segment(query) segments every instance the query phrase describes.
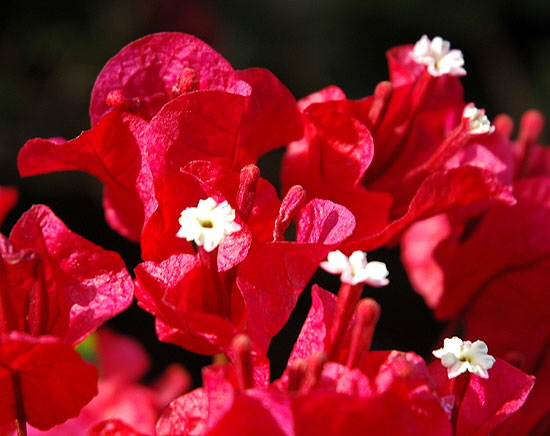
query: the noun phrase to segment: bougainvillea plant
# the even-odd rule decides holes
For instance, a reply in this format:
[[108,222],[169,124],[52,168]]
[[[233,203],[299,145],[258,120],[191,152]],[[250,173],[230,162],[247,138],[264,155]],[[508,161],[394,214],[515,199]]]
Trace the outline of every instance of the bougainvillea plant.
[[[279,436],[334,435],[543,435],[550,431],[550,325],[547,320],[550,249],[550,152],[537,142],[544,122],[540,113],[531,110],[523,118],[517,140],[512,140],[513,121],[501,115],[492,124],[484,110],[464,101],[460,77],[466,74],[463,53],[438,36],[388,50],[389,79],[377,85],[373,95],[352,101],[334,84],[298,101],[271,72],[258,68],[235,70],[221,55],[193,35],[160,32],[128,44],[105,65],[93,87],[90,106],[91,127],[75,139],[31,139],[21,148],[17,164],[22,177],[72,169],[87,172],[104,183],[103,205],[106,222],[121,235],[140,244],[142,262],[129,273],[120,257],[71,232],[46,206],[34,206],[17,221],[8,238],[0,234],[0,431],[2,435],[178,436],[253,435]],[[410,281],[439,319],[448,323],[441,342],[430,344],[433,353],[423,357],[409,350],[372,350],[373,337],[383,307],[371,298],[363,298],[364,288],[384,288],[392,278],[391,271],[369,251],[388,245],[399,245]],[[139,382],[150,361],[138,344],[100,326],[128,307],[133,299],[155,318],[157,338],[196,353],[214,356],[212,364],[203,368],[203,386],[193,390],[182,366],[172,366],[151,386]],[[268,351],[305,291],[311,293],[311,306],[281,376],[272,374]],[[282,192],[261,176],[257,160],[267,152],[286,145],[281,171]],[[315,284],[307,288],[317,269],[340,277],[340,289],[326,290]],[[16,203],[18,194],[13,188],[0,188],[0,221]]]

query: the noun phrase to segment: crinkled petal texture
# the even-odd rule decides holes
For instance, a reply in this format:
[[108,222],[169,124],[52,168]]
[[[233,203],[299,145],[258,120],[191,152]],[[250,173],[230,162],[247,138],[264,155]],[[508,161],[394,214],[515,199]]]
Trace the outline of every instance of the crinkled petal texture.
[[[550,410],[544,398],[548,395],[549,384],[545,369],[550,338],[550,326],[547,319],[548,289],[550,263],[550,177],[533,177],[517,181],[514,186],[517,204],[513,206],[493,205],[483,217],[473,221],[460,233],[452,230],[452,217],[442,215],[414,225],[404,237],[403,259],[415,287],[440,318],[453,318],[462,313],[466,336],[474,338],[482,338],[490,345],[492,354],[511,363],[526,372],[537,376],[536,388],[518,414],[524,418],[512,418],[511,423],[525,420],[525,425],[513,424],[508,433],[508,421],[500,427],[502,434],[528,434],[528,430],[538,425],[548,426],[545,416]],[[538,340],[528,340],[534,333]]]
[[17,201],[19,196],[18,191],[14,188],[10,187],[6,187],[0,186],[0,226],[4,219],[7,214],[15,205]]
[[237,200],[240,184],[239,173],[207,161],[193,161],[176,171],[167,172],[155,179],[155,197],[156,207],[146,221],[142,236],[142,256],[145,260],[162,261],[175,254],[188,253],[195,253],[192,244],[184,239],[176,236],[180,228],[179,219],[182,211],[191,207],[196,207],[199,201],[211,197],[219,204],[226,200],[237,213],[237,218],[235,222],[241,226],[241,230],[224,237],[218,248],[218,268],[222,271],[229,270],[240,262],[246,256],[252,240],[265,240],[270,237],[280,204],[273,186],[263,179],[258,180],[251,211],[245,223],[241,217]]
[[228,347],[232,339],[242,326],[244,321],[243,317],[242,300],[235,288],[232,292],[237,294],[229,302],[229,307],[224,307],[229,315],[216,312],[219,305],[219,299],[216,287],[209,279],[208,272],[202,269],[198,256],[183,254],[173,256],[158,264],[151,262],[144,262],[135,269],[136,277],[136,287],[135,292],[140,306],[155,316],[157,334],[161,340],[177,344],[186,349],[203,354],[215,354]]
[[[162,33],[148,36],[132,43],[111,59],[99,75],[93,90],[90,112],[93,127],[72,141],[36,139],[27,142],[17,158],[20,175],[27,176],[65,170],[80,170],[92,174],[105,184],[104,203],[106,219],[113,228],[130,239],[139,241],[144,219],[155,209],[151,171],[156,179],[162,176],[162,165],[176,171],[193,159],[206,159],[237,170],[250,163],[255,163],[262,154],[302,136],[302,126],[294,97],[270,71],[257,68],[237,72],[214,50],[193,36],[177,33]],[[124,100],[120,105],[107,103],[114,91]]]
[[148,435],[137,431],[124,422],[118,419],[112,419],[100,423],[92,427],[87,434],[89,436],[148,436]]
[[485,141],[482,145],[470,135],[461,118],[464,105],[461,85],[457,78],[449,76],[432,77],[423,66],[415,63],[409,56],[413,46],[398,47],[389,52],[391,83],[385,82],[379,85],[374,95],[357,101],[347,100],[344,94],[335,87],[328,88],[299,101],[306,133],[302,139],[289,145],[283,161],[283,179],[285,190],[295,184],[302,184],[310,195],[330,199],[345,206],[355,214],[358,224],[354,233],[346,246],[349,250],[356,249],[367,251],[394,240],[412,222],[444,211],[490,198],[495,198],[507,203],[514,202],[509,183],[510,173],[507,169],[507,155],[500,154],[502,141]]
[[283,327],[295,306],[299,296],[317,269],[321,261],[326,258],[327,254],[346,239],[353,231],[355,224],[354,216],[345,208],[329,201],[316,199],[307,204],[299,213],[296,242],[284,241],[276,241],[253,245],[249,254],[239,267],[236,282],[243,296],[248,315],[248,331],[252,339],[256,341],[261,350],[266,350],[272,337]]
[[174,434],[191,435],[227,435],[236,434],[251,435],[258,434],[296,436],[316,434],[346,435],[406,435],[415,434],[452,435],[450,421],[430,383],[427,369],[421,358],[410,353],[385,352],[373,353],[367,366],[362,371],[358,369],[351,370],[339,364],[330,363],[325,366],[319,386],[307,393],[287,392],[272,388],[254,388],[237,392],[229,378],[212,378],[213,367],[206,371],[205,386],[181,397],[171,404],[157,424],[157,435],[162,436]]
[[352,370],[338,364],[329,364],[325,367],[319,387],[307,394],[297,396],[293,398],[293,410],[296,434],[301,435],[315,434],[354,435],[374,434],[379,435],[401,435],[418,434],[451,435],[452,431],[449,419],[434,389],[425,364],[421,358],[413,353],[392,352],[371,352],[361,368]]
[[196,159],[207,159],[238,170],[245,165],[256,162],[259,156],[300,137],[302,133],[302,127],[294,98],[267,70],[248,70],[248,76],[253,79],[255,87],[248,96],[215,90],[199,91],[183,95],[167,103],[151,121],[149,130],[150,146],[152,153],[170,160],[172,165],[177,166]]
[[310,96],[300,102],[302,106],[311,101],[311,105],[306,106],[302,115],[305,128],[305,135],[300,141],[292,142],[287,149],[283,161],[282,176],[285,190],[294,185],[301,185],[305,187],[309,198],[323,198],[332,200],[352,210],[358,222],[352,239],[360,238],[365,234],[375,234],[387,227],[389,211],[392,203],[391,195],[381,192],[367,192],[360,182],[362,176],[372,161],[374,148],[372,137],[366,126],[354,117],[343,111],[337,105],[340,101],[323,102],[324,98],[339,97],[333,86]]
[[[139,105],[139,113],[147,119],[151,119],[163,105],[180,92],[202,89],[225,89],[237,91],[241,87],[247,87],[232,76],[233,69],[223,57],[209,46],[192,35],[168,32],[148,35],[129,44],[107,62],[96,79],[92,93],[90,108],[90,116],[94,127],[104,114],[112,110],[107,103],[108,94],[113,91],[121,91],[125,98]],[[186,68],[198,82],[191,87],[178,89],[180,75]]]
[[251,389],[242,394],[234,392],[232,387],[228,385],[220,385],[208,390],[198,389],[178,399],[169,406],[159,421],[156,430],[158,436],[180,435],[191,436],[211,436],[236,435],[251,436],[260,434],[268,436],[295,436],[291,412],[289,407],[290,399],[280,393],[257,389]]
[[[295,305],[298,297],[326,255],[353,231],[354,219],[347,209],[326,200],[314,200],[300,211],[296,242],[255,240],[253,234],[252,243],[244,259],[232,265],[230,270],[224,271],[218,257],[219,276],[224,289],[210,279],[211,275],[201,263],[198,255],[185,254],[175,255],[160,263],[144,262],[136,268],[136,294],[140,305],[157,317],[157,331],[162,340],[176,343],[187,349],[206,354],[212,354],[228,348],[235,333],[246,331],[262,354],[266,353],[271,339],[283,327]],[[227,251],[238,246],[233,241],[227,241]],[[226,303],[222,303],[224,295],[228,290],[230,296]]]
[[27,331],[34,335],[51,334],[70,344],[76,344],[106,321],[129,306],[133,297],[133,283],[119,254],[103,249],[69,230],[46,206],[32,206],[13,227],[9,240],[2,239],[0,244],[2,273],[0,278],[2,285],[0,299],[3,319],[0,328],[4,332],[11,330]]
[[14,332],[0,335],[0,426],[16,420],[18,404],[21,404],[27,422],[38,429],[46,430],[71,418],[78,415],[81,410],[97,393],[97,371],[94,366],[84,361],[70,345],[60,342],[58,338],[47,336],[34,337],[23,333]]
[[[308,393],[296,396],[293,401],[296,434],[342,434],[377,434],[384,435],[427,434],[452,435],[449,419],[440,399],[437,395],[423,360],[415,353],[389,352],[366,352],[360,363],[359,368],[351,369],[337,363],[328,363],[324,369],[317,387]],[[325,352],[336,305],[335,295],[315,286],[312,291],[312,306],[289,359],[289,367],[298,359],[307,360],[310,356]],[[286,386],[288,374],[286,372],[278,383],[280,387]]]
[[[413,285],[440,319],[461,319],[466,336],[474,338],[483,338],[490,346],[492,354],[511,363],[525,372],[537,376],[536,388],[518,414],[498,428],[501,434],[528,434],[531,428],[543,433],[548,427],[548,416],[550,409],[543,397],[548,395],[548,379],[545,370],[550,340],[550,327],[547,318],[550,247],[550,181],[548,175],[548,159],[550,155],[544,147],[533,145],[524,163],[515,165],[523,171],[518,173],[519,178],[514,184],[515,205],[492,204],[482,210],[486,213],[470,210],[438,216],[412,226],[404,236],[402,253],[403,261]],[[528,340],[534,333],[538,340]]]
[[[494,365],[489,371],[489,378],[485,379],[475,375],[471,375],[458,411],[456,427],[456,436],[479,436],[491,434],[504,421],[522,407],[533,387],[535,378],[524,373],[501,359],[497,359]],[[447,369],[437,361],[430,365],[429,369],[437,387],[437,391],[442,398],[451,394],[451,382],[447,374]]]

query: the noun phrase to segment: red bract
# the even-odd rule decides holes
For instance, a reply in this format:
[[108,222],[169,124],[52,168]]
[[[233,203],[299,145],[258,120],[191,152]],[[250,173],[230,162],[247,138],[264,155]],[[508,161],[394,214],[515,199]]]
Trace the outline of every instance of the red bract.
[[[161,411],[175,398],[187,390],[190,382],[189,376],[180,365],[171,366],[151,387],[138,383],[149,368],[149,358],[144,350],[136,341],[105,329],[100,329],[94,339],[99,372],[98,395],[82,409],[78,416],[43,433],[31,428],[28,436],[62,436],[85,435],[91,427],[96,428],[102,421],[118,419],[142,432],[152,434]],[[104,429],[110,426],[99,426]]]
[[244,226],[242,230],[227,236],[219,246],[218,263],[222,270],[228,270],[244,259],[253,237],[256,241],[269,240],[272,236],[272,230],[280,206],[280,202],[273,186],[259,176],[259,169],[252,165],[245,168],[239,173],[206,161],[194,161],[181,168],[172,168],[159,171],[155,174],[154,207],[149,207],[153,212],[146,220],[142,236],[142,257],[146,260],[162,261],[171,255],[182,253],[195,253],[192,244],[184,239],[176,236],[180,227],[178,220],[182,211],[188,208],[197,206],[199,200],[211,197],[219,203],[225,200],[238,212],[236,222]]
[[206,44],[193,36],[181,33],[158,33],[141,38],[124,47],[106,64],[98,76],[92,92],[90,107],[90,117],[94,127],[106,113],[115,110],[134,111],[149,121],[166,102],[184,93],[207,89],[219,89],[237,92],[248,87],[233,76],[234,71],[229,63],[219,54]]
[[[359,349],[354,346],[359,336],[364,344],[370,342],[378,311],[376,303],[369,299],[362,300],[356,307],[355,316],[346,327],[350,340],[340,342],[337,356],[346,358],[345,364],[330,361],[333,325],[337,323],[339,298],[317,287],[313,290],[313,303],[282,378],[270,385],[256,380],[249,338],[237,336],[232,343],[232,364],[209,366],[203,371],[204,387],[190,392],[171,403],[157,424],[157,435],[166,436],[174,434],[204,436],[238,434],[247,435],[257,434],[295,436],[315,434],[346,435],[487,435],[521,407],[533,385],[533,378],[499,360],[490,371],[489,379],[462,374],[459,379],[449,381],[446,369],[438,361],[428,369],[422,359],[413,353],[393,351],[368,352],[368,345]],[[357,359],[348,357],[357,352],[362,356]]]
[[131,427],[118,419],[113,419],[98,424],[89,430],[88,436],[146,436],[145,434],[137,432]]
[[244,165],[255,162],[260,155],[299,137],[302,132],[295,101],[289,91],[267,70],[253,69],[234,71],[225,60],[208,46],[195,38],[184,34],[164,33],[145,37],[127,46],[106,65],[95,84],[91,105],[92,129],[72,141],[34,139],[27,142],[18,156],[18,164],[21,175],[26,176],[64,170],[83,170],[99,178],[105,185],[104,202],[106,217],[112,227],[130,239],[139,240],[145,212],[142,202],[149,204],[152,187],[150,172],[156,173],[155,163],[159,155],[172,168],[178,168],[195,159],[207,159],[238,170]]
[[[379,352],[366,353],[359,367],[349,366],[327,361],[324,353],[335,311],[336,303],[332,294],[316,288],[313,299],[313,305],[282,379],[269,386],[254,381],[251,355],[247,355],[246,341],[238,337],[233,343],[233,366],[213,366],[203,371],[204,387],[183,396],[171,404],[157,424],[158,436],[174,434],[191,435],[231,435],[237,428],[240,435],[256,434],[261,428],[262,434],[294,436],[325,433],[333,435],[366,434],[386,435],[405,434],[451,435],[451,428],[447,414],[433,388],[425,363],[413,353]],[[376,318],[370,318],[371,328],[376,322]]]
[[[523,118],[518,140],[508,152],[515,155],[513,170],[516,176],[513,192],[518,202],[513,206],[492,204],[481,213],[477,210],[458,211],[452,214],[438,216],[413,226],[403,239],[403,259],[414,286],[440,319],[451,320],[457,324],[462,323],[468,336],[485,338],[495,355],[512,363],[527,373],[542,374],[550,339],[550,326],[547,319],[550,244],[550,152],[535,143],[542,128],[542,119],[539,113],[529,112]],[[548,395],[548,383],[543,376],[522,410],[523,419],[531,423],[541,420],[541,426],[549,426],[544,417],[550,410],[540,405]],[[498,131],[505,136],[512,131],[511,121],[500,117],[496,122]],[[509,434],[528,434],[530,427],[526,424],[521,433],[516,426]],[[538,336],[536,341],[528,340],[533,335]]]
[[[144,256],[155,259],[169,258],[160,262],[145,262],[136,268],[136,295],[141,305],[157,317],[157,331],[162,339],[201,353],[212,354],[226,349],[236,332],[248,331],[261,353],[265,353],[271,338],[282,328],[294,306],[299,295],[327,253],[343,241],[353,231],[354,219],[346,209],[327,201],[316,200],[303,207],[303,190],[297,187],[280,203],[272,187],[259,177],[259,171],[254,166],[244,167],[240,174],[203,162],[193,162],[182,172],[168,174],[169,183],[161,183],[158,187],[158,208],[143,228]],[[214,251],[208,252],[199,246],[196,254],[190,243],[177,237],[179,216],[182,210],[196,205],[198,199],[213,198],[218,202],[227,201],[234,207],[241,230],[225,237]],[[284,233],[294,217],[298,219],[296,242],[284,241]]]
[[35,337],[19,332],[0,333],[0,426],[16,421],[25,421],[39,429],[46,430],[78,414],[83,406],[89,402],[97,393],[96,383],[97,372],[94,366],[82,360],[80,356],[70,345],[63,343],[57,338],[50,336]]
[[451,435],[450,423],[433,390],[425,365],[417,355],[394,352],[384,357],[379,354],[373,373],[368,376],[357,370],[350,370],[338,364],[327,364],[323,371],[319,385],[306,392],[282,391],[276,388],[253,387],[243,390],[236,388],[229,377],[215,376],[215,368],[204,370],[205,387],[185,395],[171,404],[157,425],[157,435],[162,436],[175,434],[188,435],[231,435],[238,429],[238,434],[253,435],[260,431],[267,435],[304,436],[313,434],[350,435],[374,434],[379,435],[414,434]]
[[506,202],[514,201],[507,183],[506,164],[499,159],[499,144],[489,147],[480,145],[476,139],[478,132],[470,126],[459,80],[450,75],[433,76],[411,59],[412,46],[402,46],[388,52],[391,82],[380,83],[373,96],[356,101],[347,100],[343,92],[333,86],[310,96],[300,102],[306,134],[302,140],[290,144],[284,159],[283,178],[285,185],[302,184],[311,196],[330,199],[350,208],[359,223],[347,246],[368,251],[394,239],[411,222],[449,209],[489,198],[497,198]]
[[76,344],[107,320],[123,310],[131,303],[133,288],[131,279],[120,256],[116,253],[107,251],[72,232],[45,206],[34,206],[15,224],[9,238],[0,235],[0,314],[0,332],[23,331],[35,336],[44,335],[54,335],[66,344]]
[[4,219],[7,214],[13,207],[16,203],[18,198],[18,192],[15,188],[7,187],[0,187],[0,226]]
[[447,376],[447,370],[438,360],[430,365],[430,372],[435,381],[439,395],[443,398],[449,395],[453,396],[453,384],[461,382],[461,378],[465,378],[467,384],[462,393],[462,398],[451,400],[451,403],[460,401],[456,415],[455,430],[453,434],[457,436],[481,436],[492,434],[495,429],[504,427],[499,425],[522,407],[534,384],[534,376],[529,376],[498,358],[494,365],[489,371],[489,378],[485,379],[473,374],[461,374],[458,379],[449,380]]
[[524,406],[493,433],[498,436],[515,436],[519,435],[540,436],[547,434],[549,429],[549,425],[548,421],[550,414],[550,410],[547,399],[550,391],[550,349],[547,348],[545,354],[540,357],[535,370],[536,376],[536,382]]
[[147,185],[142,182],[139,175],[142,167],[143,143],[140,139],[140,131],[146,128],[146,124],[142,119],[126,113],[112,112],[102,118],[100,123],[92,129],[84,132],[76,138],[68,141],[61,139],[33,139],[28,141],[19,153],[18,164],[20,174],[25,177],[57,171],[76,170],[84,171],[96,177],[105,184],[103,201],[106,219],[112,227],[123,235],[138,241],[142,226],[144,213],[140,195]]

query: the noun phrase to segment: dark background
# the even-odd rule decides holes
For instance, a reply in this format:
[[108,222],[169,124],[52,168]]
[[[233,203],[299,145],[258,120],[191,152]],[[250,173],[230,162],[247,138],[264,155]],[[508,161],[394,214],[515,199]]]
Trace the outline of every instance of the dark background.
[[[258,66],[268,68],[299,98],[330,84],[339,85],[352,99],[369,95],[378,82],[387,78],[385,51],[393,46],[417,41],[425,32],[429,37],[442,36],[464,52],[468,74],[463,80],[466,100],[486,109],[490,118],[504,111],[516,119],[527,109],[534,107],[550,114],[550,0],[501,1],[435,1],[411,2],[403,0],[270,0],[262,1],[164,0],[113,0],[47,1],[5,1],[0,17],[0,185],[15,185],[21,192],[20,202],[1,228],[6,234],[18,217],[34,203],[47,204],[71,229],[106,248],[119,251],[131,270],[139,261],[139,248],[105,226],[101,204],[101,184],[84,173],[57,173],[23,180],[18,177],[15,161],[18,150],[29,138],[59,136],[72,138],[89,127],[88,109],[89,97],[95,78],[106,61],[129,42],[152,32],[177,31],[192,33],[207,42],[226,57],[236,69]],[[414,350],[426,356],[435,345],[442,326],[434,322],[429,311],[411,289],[400,265],[398,249],[380,249],[368,257],[387,261],[391,276],[390,287],[367,292],[382,304],[383,313],[374,342],[374,348]],[[189,354],[174,346],[159,344],[155,337],[152,317],[133,307],[110,322],[113,327],[138,337],[148,348],[154,360],[151,377],[172,361],[184,362],[197,378],[199,368],[211,360]],[[290,337],[296,335],[309,299],[305,294],[292,322],[276,340],[272,352],[275,373],[280,372],[289,350]],[[279,151],[261,160],[263,174],[277,185]],[[335,291],[339,282],[320,272],[314,280]]]

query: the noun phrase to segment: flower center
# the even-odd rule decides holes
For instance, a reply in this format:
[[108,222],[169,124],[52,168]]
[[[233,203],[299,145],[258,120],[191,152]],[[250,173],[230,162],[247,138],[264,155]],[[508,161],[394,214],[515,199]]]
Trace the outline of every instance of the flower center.
[[366,253],[357,250],[348,257],[338,250],[328,253],[327,261],[321,262],[321,267],[326,271],[332,274],[341,274],[341,282],[353,285],[363,283],[375,287],[380,287],[385,286],[390,282],[387,278],[389,273],[384,262],[372,261],[368,263]]
[[488,354],[488,346],[482,341],[478,340],[474,342],[464,341],[456,337],[444,339],[444,348],[433,351],[433,355],[441,360],[442,365],[448,369],[448,377],[451,379],[467,371],[477,375],[483,378],[488,378],[488,370],[492,367],[495,362],[494,357]]
[[448,74],[455,76],[463,76],[467,74],[463,67],[464,63],[464,59],[461,51],[456,49],[451,50],[449,42],[439,37],[435,37],[432,41],[424,34],[421,39],[416,43],[411,54],[412,59],[418,63],[426,65],[429,74],[436,77]]
[[478,109],[474,105],[470,103],[464,108],[462,118],[468,120],[468,132],[472,135],[490,134],[496,129],[491,123],[485,113],[484,109]]
[[241,226],[235,222],[236,216],[235,210],[225,201],[218,203],[211,197],[199,201],[197,207],[189,207],[182,211],[179,220],[180,228],[176,236],[194,242],[198,246],[202,246],[208,253],[217,248],[225,237],[237,231],[241,230]]
[[208,220],[199,220],[200,224],[203,228],[212,228],[214,227],[214,223],[210,220],[206,219]]

